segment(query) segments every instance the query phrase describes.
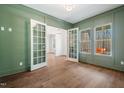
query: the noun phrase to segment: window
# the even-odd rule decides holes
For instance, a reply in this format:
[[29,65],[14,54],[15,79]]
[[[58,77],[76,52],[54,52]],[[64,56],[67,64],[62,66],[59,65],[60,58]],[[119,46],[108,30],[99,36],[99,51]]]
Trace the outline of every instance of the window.
[[86,30],[81,31],[81,43],[80,48],[81,52],[86,53],[91,53],[91,30],[90,29],[86,29]]
[[111,24],[107,24],[107,25],[100,26],[95,28],[95,53],[97,54],[108,55],[108,56],[112,55],[112,29]]

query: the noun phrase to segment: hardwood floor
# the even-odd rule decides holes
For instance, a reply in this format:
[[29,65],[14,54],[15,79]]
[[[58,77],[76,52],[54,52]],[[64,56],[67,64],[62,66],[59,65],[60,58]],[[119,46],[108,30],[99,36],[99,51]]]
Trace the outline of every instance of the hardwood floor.
[[124,88],[124,73],[122,72],[112,70],[87,64],[71,62],[65,60],[65,57],[56,57],[52,54],[49,54],[48,65],[48,67],[44,67],[40,69],[30,72],[25,72],[17,74],[4,77],[0,79],[1,83],[0,87],[9,87],[13,88],[17,87],[30,88],[34,87],[41,88],[43,87],[48,88],[89,88],[96,87],[98,88],[103,87],[101,88],[108,87],[119,87]]

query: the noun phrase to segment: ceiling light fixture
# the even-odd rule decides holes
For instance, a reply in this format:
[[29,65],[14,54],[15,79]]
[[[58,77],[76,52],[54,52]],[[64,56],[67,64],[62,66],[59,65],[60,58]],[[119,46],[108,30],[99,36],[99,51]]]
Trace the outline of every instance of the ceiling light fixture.
[[74,7],[75,9],[75,5],[73,4],[67,4],[63,6],[65,7],[63,8],[67,9],[65,10],[69,12],[70,10],[71,12]]

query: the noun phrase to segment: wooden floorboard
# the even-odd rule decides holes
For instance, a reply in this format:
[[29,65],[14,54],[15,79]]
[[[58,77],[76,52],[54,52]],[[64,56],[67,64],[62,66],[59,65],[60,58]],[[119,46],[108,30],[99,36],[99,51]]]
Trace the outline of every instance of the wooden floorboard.
[[117,71],[100,67],[92,65],[81,63],[72,62],[68,61],[65,60],[65,57],[61,56],[62,57],[56,57],[52,54],[49,54],[48,57],[48,66],[31,72],[25,72],[0,78],[1,85],[0,86],[0,87],[19,88],[110,88],[108,87],[115,88],[124,88],[124,73],[122,72]]

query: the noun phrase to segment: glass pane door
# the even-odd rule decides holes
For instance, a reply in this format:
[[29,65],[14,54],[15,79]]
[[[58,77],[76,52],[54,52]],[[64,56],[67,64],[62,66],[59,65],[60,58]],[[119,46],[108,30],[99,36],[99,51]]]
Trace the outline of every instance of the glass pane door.
[[76,28],[68,30],[68,58],[69,60],[78,62],[78,28]]
[[31,70],[37,69],[42,67],[46,65],[46,48],[45,50],[46,42],[46,38],[45,40],[46,36],[45,34],[46,32],[46,25],[37,21],[33,20],[31,20]]

